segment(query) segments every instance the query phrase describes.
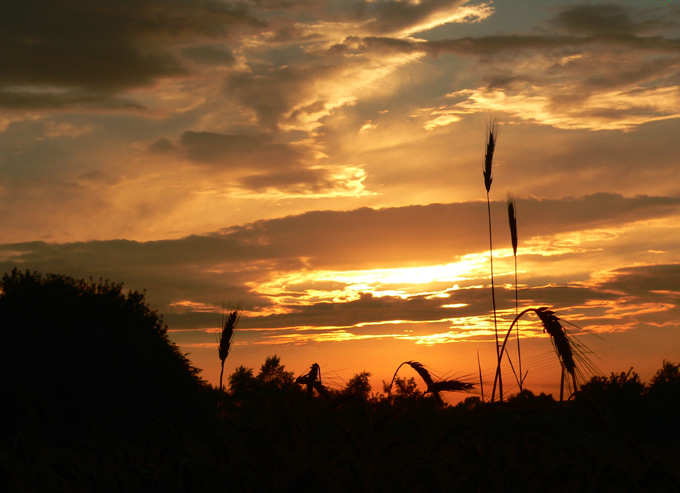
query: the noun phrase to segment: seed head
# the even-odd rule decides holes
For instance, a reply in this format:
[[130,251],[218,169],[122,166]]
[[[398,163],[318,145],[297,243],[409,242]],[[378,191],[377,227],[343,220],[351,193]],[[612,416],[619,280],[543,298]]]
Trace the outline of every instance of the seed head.
[[518,238],[517,231],[516,208],[515,200],[512,194],[508,193],[507,198],[508,215],[511,238],[513,250],[515,257],[517,254]]
[[492,170],[493,156],[498,137],[499,127],[498,121],[495,119],[491,119],[487,126],[486,151],[485,150],[484,167],[483,172],[486,191],[489,193],[490,191],[492,180]]
[[237,308],[228,313],[220,338],[218,350],[220,360],[224,362],[228,355],[235,329],[241,314],[241,310]]

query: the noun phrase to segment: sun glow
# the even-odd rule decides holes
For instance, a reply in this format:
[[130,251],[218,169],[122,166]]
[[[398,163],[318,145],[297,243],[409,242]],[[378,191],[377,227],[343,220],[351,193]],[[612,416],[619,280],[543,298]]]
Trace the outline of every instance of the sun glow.
[[275,273],[270,281],[250,286],[257,292],[284,303],[290,297],[294,297],[296,304],[310,304],[322,301],[347,302],[359,299],[362,294],[370,294],[375,297],[392,296],[406,298],[416,295],[447,298],[447,290],[457,289],[458,282],[477,278],[487,259],[480,256],[471,256],[458,262],[442,265],[381,269],[342,271],[305,271],[283,274]]

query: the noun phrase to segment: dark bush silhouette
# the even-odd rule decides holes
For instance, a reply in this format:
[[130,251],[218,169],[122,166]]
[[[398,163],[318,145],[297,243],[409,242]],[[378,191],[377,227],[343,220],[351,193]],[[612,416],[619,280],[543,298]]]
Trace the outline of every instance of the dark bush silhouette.
[[582,397],[588,398],[597,403],[606,404],[610,406],[624,407],[638,406],[645,392],[645,386],[637,373],[633,372],[631,367],[628,372],[612,373],[609,377],[599,376],[594,376],[582,386],[580,392]]
[[665,397],[678,399],[680,396],[680,364],[675,364],[668,361],[664,361],[661,369],[659,369],[652,379],[648,389],[648,394],[657,398],[665,398]]
[[418,389],[416,380],[413,376],[407,379],[396,376],[392,382],[387,382],[383,381],[383,392],[391,396],[392,405],[400,407],[414,404],[422,398],[423,392]]
[[271,387],[276,387],[280,388],[289,387],[294,383],[294,374],[285,370],[285,366],[281,364],[280,357],[274,355],[266,358],[260,369],[257,379],[265,385]]
[[647,389],[646,397],[648,420],[656,434],[670,440],[676,439],[680,434],[680,424],[677,417],[680,412],[680,364],[675,364],[665,360],[662,367],[653,377]]
[[241,398],[252,393],[256,389],[257,381],[255,378],[254,373],[252,368],[248,368],[241,365],[228,377],[228,379],[230,390],[233,396],[237,398]]
[[372,373],[364,371],[353,376],[348,382],[345,388],[341,391],[341,395],[348,399],[365,402],[369,400],[371,391],[371,386],[369,379]]
[[40,409],[46,421],[57,427],[78,428],[86,421],[104,422],[113,417],[125,416],[127,421],[140,424],[164,418],[177,419],[197,414],[207,388],[198,375],[198,371],[169,339],[160,317],[147,306],[143,294],[135,291],[123,294],[121,284],[86,281],[58,275],[45,275],[15,271],[2,277],[0,300],[0,361],[2,404],[6,432],[13,432],[30,423],[31,410]]

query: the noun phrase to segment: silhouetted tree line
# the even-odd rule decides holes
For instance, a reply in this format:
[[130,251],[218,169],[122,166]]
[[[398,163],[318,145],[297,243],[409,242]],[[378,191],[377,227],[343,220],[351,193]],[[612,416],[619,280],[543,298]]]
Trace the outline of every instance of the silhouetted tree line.
[[43,276],[37,273],[15,271],[2,277],[0,301],[0,364],[3,420],[1,425],[4,436],[22,428],[34,413],[47,413],[54,424],[75,433],[84,425],[84,419],[117,419],[122,416],[133,425],[143,425],[162,416],[174,419],[194,418],[208,387],[199,377],[198,373],[178,347],[168,339],[167,330],[160,317],[146,305],[143,293],[132,291],[124,293],[121,285],[103,281],[84,281],[56,275]]
[[535,395],[528,389],[491,405],[472,395],[453,407],[420,390],[415,380],[396,377],[387,397],[388,382],[384,382],[383,393],[373,393],[367,372],[359,372],[338,390],[327,387],[318,364],[296,378],[275,355],[268,357],[258,370],[241,366],[228,376],[227,392],[207,385],[181,351],[169,339],[161,318],[147,306],[142,292],[123,292],[121,284],[76,280],[67,277],[15,271],[2,277],[0,299],[0,409],[2,413],[0,451],[0,491],[539,491],[676,491],[680,480],[679,457],[680,365],[666,361],[647,385],[632,371],[591,378],[570,401],[558,403],[548,394]]

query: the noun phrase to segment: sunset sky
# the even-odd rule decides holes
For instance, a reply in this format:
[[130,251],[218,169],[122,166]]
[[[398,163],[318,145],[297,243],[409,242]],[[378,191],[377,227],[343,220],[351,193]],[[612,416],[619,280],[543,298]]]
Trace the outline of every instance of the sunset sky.
[[[486,386],[492,378],[495,359],[489,268],[486,192],[482,175],[485,133],[490,117],[501,121],[490,192],[500,326],[505,332],[514,315],[514,265],[507,221],[506,193],[516,196],[519,237],[519,308],[551,306],[580,341],[596,353],[590,357],[604,374],[633,368],[647,381],[666,359],[680,362],[680,2],[676,0],[563,1],[357,0],[195,0],[47,1],[3,0],[0,6],[0,201],[3,220],[0,253],[2,273],[14,267],[124,283],[126,288],[146,291],[148,303],[164,317],[171,337],[214,384],[220,372],[215,339],[224,306],[241,306],[244,311],[224,372],[241,365],[259,368],[267,355],[278,354],[287,368],[299,375],[317,361],[325,382],[338,387],[363,369],[372,373],[375,392],[404,360],[418,360],[438,375],[477,379],[479,353]],[[560,365],[534,316],[520,323],[528,388],[557,393]],[[513,378],[508,367],[505,386],[513,393]]]

